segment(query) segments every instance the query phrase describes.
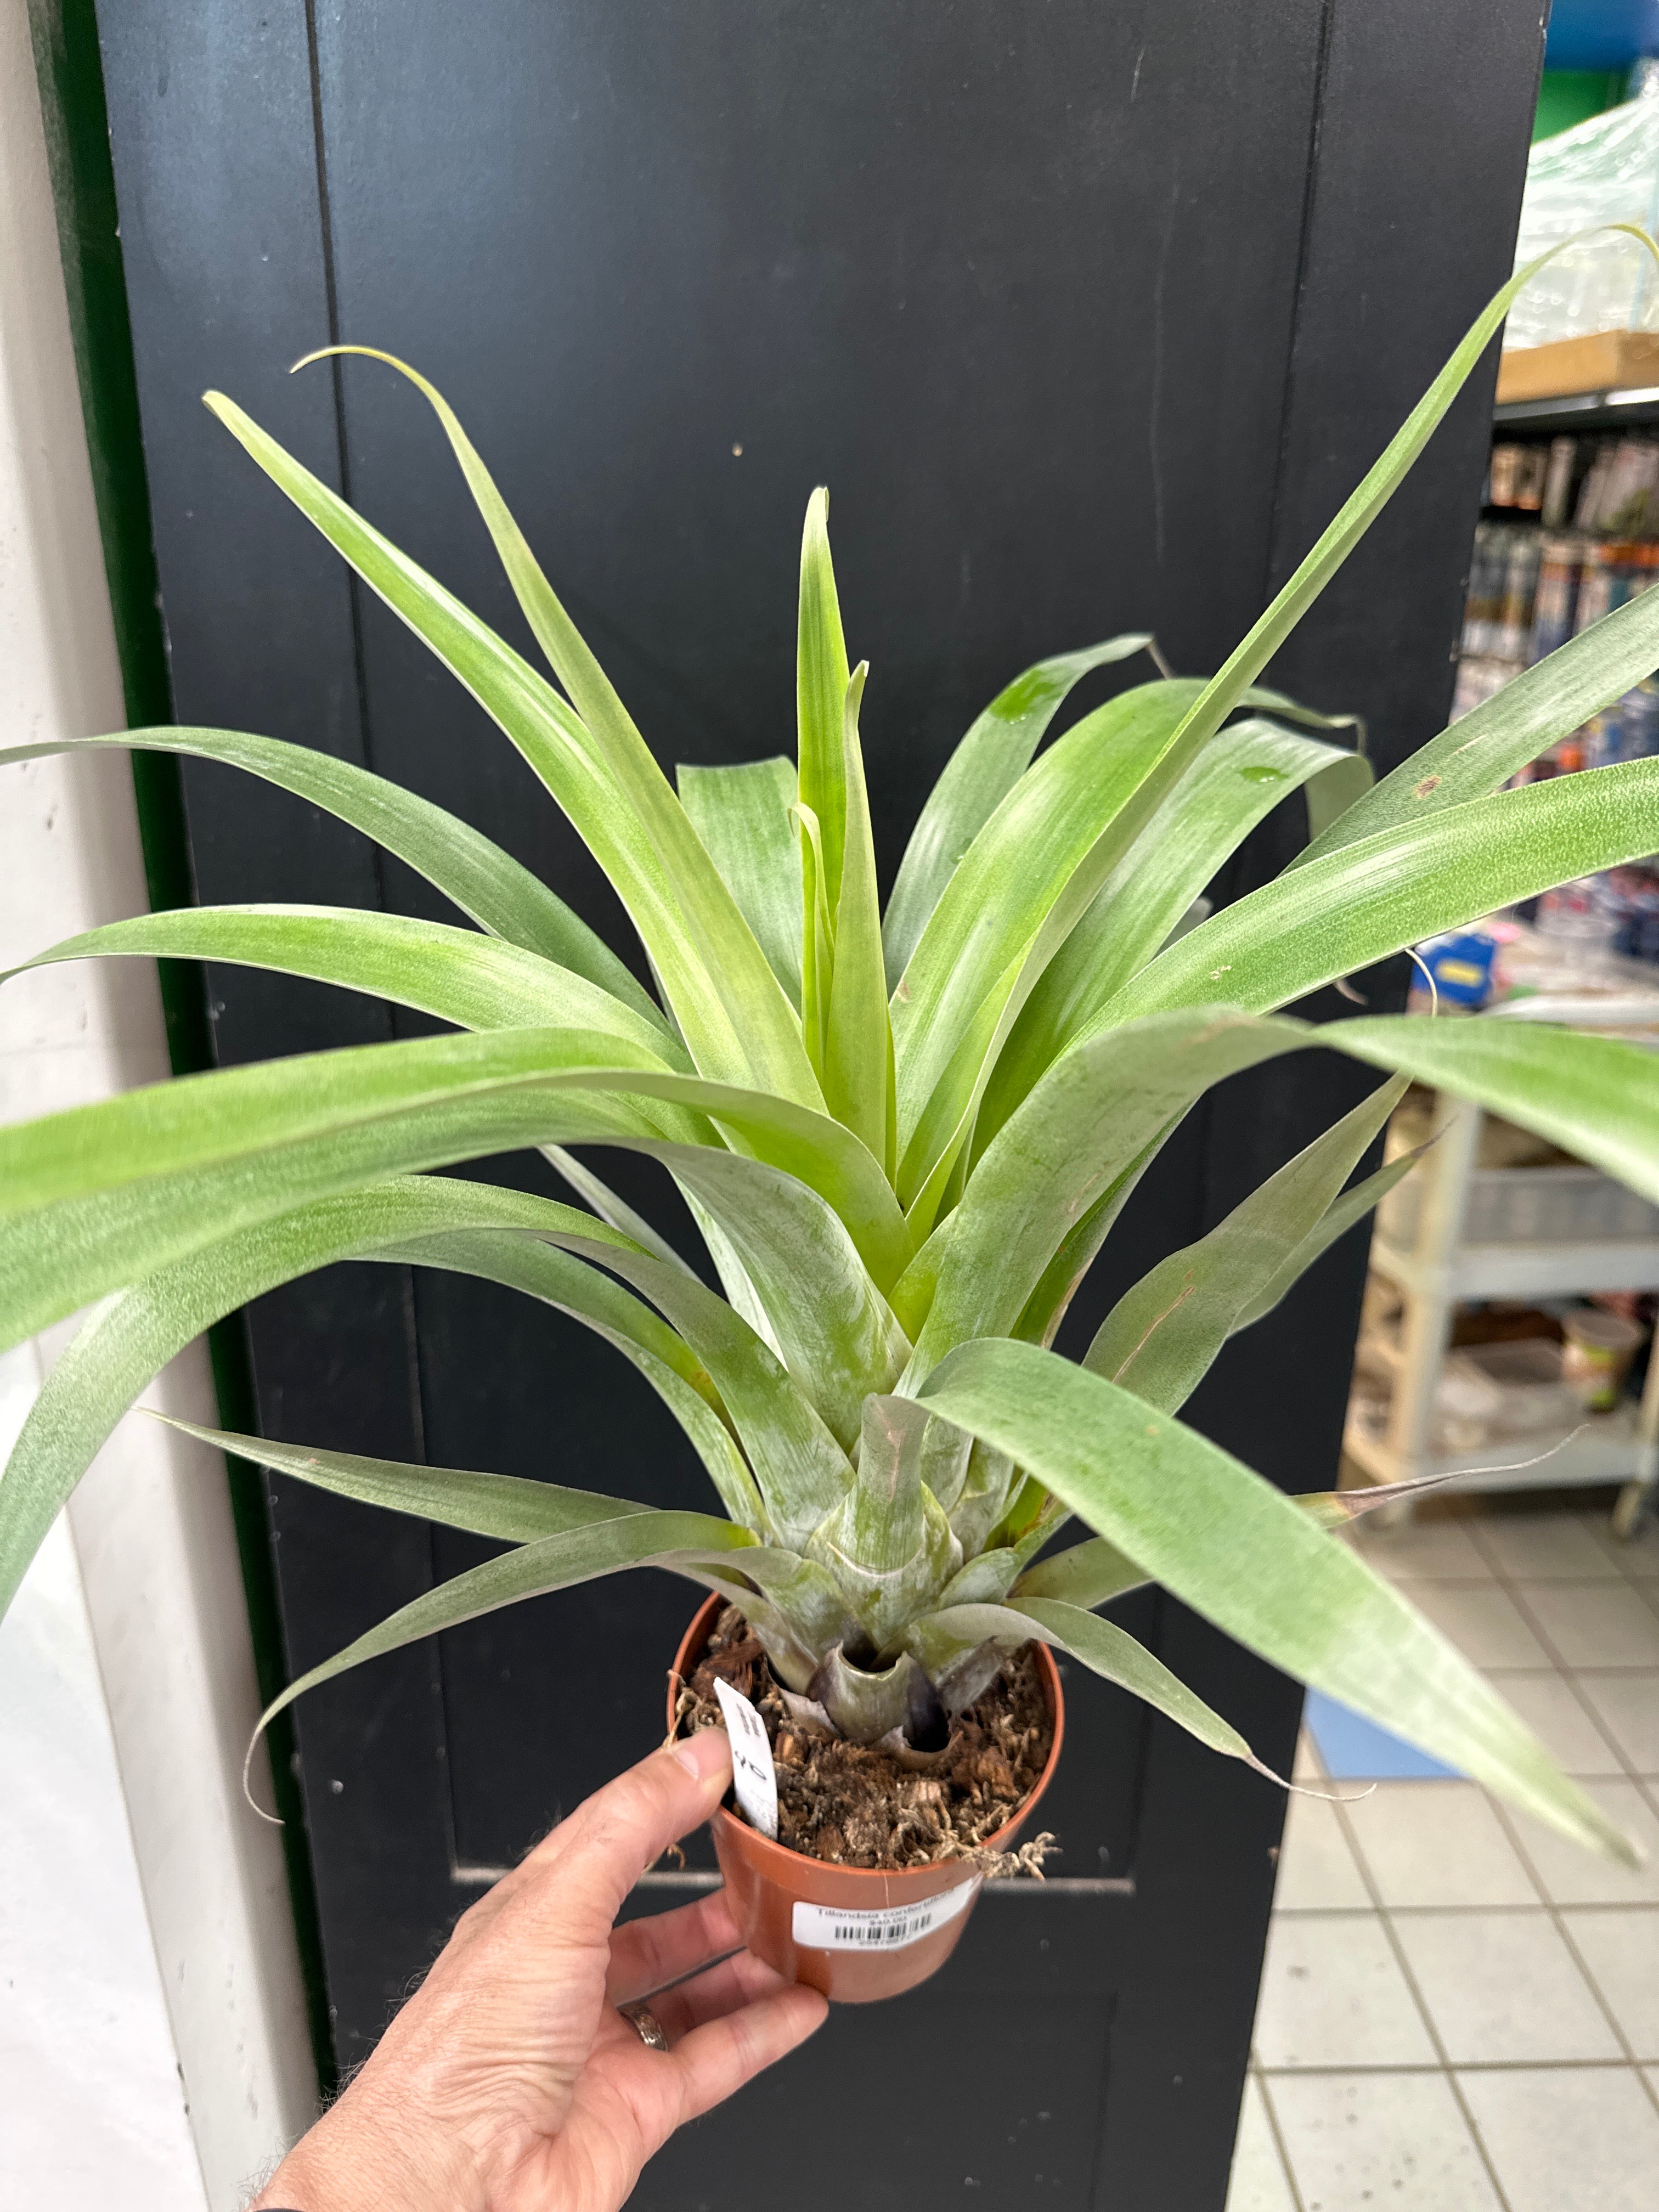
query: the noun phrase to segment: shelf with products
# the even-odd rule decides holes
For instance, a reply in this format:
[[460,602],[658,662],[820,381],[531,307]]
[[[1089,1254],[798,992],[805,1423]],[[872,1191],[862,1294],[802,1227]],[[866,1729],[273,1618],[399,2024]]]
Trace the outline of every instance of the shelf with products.
[[[1451,718],[1455,722],[1553,649],[1659,580],[1659,431],[1632,422],[1639,401],[1659,425],[1659,388],[1499,410],[1483,510],[1474,547]],[[1650,677],[1547,750],[1515,780],[1526,781],[1659,753],[1659,680]],[[1659,963],[1659,858],[1626,866],[1553,896],[1551,904],[1583,908],[1612,921],[1611,948],[1643,963]],[[1562,416],[1585,424],[1582,431],[1560,429]]]
[[[1430,1478],[1464,1490],[1616,1482],[1624,1486],[1616,1527],[1628,1534],[1659,1483],[1659,1357],[1638,1364],[1659,1299],[1659,1206],[1517,1127],[1446,1096],[1413,1091],[1392,1117],[1389,1156],[1412,1152],[1417,1163],[1378,1207],[1346,1435],[1349,1477],[1387,1485]],[[1644,62],[1620,105],[1534,146],[1522,216],[1516,264],[1531,270],[1507,319],[1487,483],[1474,545],[1451,720],[1455,722],[1563,644],[1659,583],[1659,313],[1653,258],[1607,226],[1654,228],[1659,185],[1659,61]],[[1453,1019],[1550,1021],[1620,1035],[1659,1051],[1659,855],[1577,882],[1415,949],[1425,975],[1413,1006]],[[1651,673],[1518,772],[1517,784],[1659,755],[1659,678]],[[1549,251],[1583,233],[1598,243]]]

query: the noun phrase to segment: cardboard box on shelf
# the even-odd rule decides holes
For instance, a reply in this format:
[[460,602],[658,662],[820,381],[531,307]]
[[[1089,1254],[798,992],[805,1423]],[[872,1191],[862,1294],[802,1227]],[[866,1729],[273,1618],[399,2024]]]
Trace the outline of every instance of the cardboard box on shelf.
[[1608,331],[1531,348],[1504,351],[1501,357],[1496,397],[1498,404],[1544,400],[1597,392],[1659,386],[1659,334],[1627,331]]

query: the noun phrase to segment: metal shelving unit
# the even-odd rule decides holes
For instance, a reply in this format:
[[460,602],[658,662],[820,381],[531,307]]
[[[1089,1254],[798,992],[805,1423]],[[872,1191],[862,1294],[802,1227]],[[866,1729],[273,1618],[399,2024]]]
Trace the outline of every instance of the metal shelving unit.
[[[1442,1097],[1437,1111],[1436,1141],[1413,1176],[1420,1202],[1410,1243],[1390,1233],[1390,1206],[1382,1208],[1374,1236],[1370,1266],[1397,1291],[1401,1307],[1397,1336],[1367,1329],[1361,1349],[1392,1382],[1385,1425],[1379,1431],[1350,1411],[1344,1443],[1346,1458],[1373,1482],[1385,1485],[1436,1476],[1456,1491],[1618,1484],[1623,1488],[1614,1525],[1627,1534],[1659,1489],[1659,1349],[1651,1358],[1643,1401],[1601,1416],[1584,1415],[1577,1433],[1504,1437],[1455,1455],[1430,1449],[1455,1310],[1467,1300],[1568,1298],[1609,1290],[1659,1291],[1659,1228],[1643,1237],[1572,1238],[1547,1243],[1470,1241],[1470,1202],[1483,1118],[1479,1109]],[[1510,401],[1493,408],[1493,439],[1601,436],[1659,430],[1659,384],[1626,386]],[[1620,962],[1620,994],[1555,995],[1512,1002],[1479,1018],[1541,1019],[1589,1028],[1659,1031],[1659,980],[1650,969]],[[1513,523],[1528,517],[1508,507],[1488,514]],[[1516,1466],[1542,1453],[1538,1465]]]
[[[1433,1143],[1413,1174],[1421,1181],[1414,1237],[1408,1249],[1391,1241],[1381,1221],[1374,1237],[1370,1266],[1401,1294],[1401,1318],[1398,1340],[1372,1331],[1362,1340],[1366,1350],[1391,1376],[1393,1386],[1386,1430],[1376,1437],[1351,1412],[1344,1443],[1347,1456],[1373,1481],[1382,1485],[1441,1476],[1449,1492],[1621,1483],[1614,1528],[1628,1535],[1659,1486],[1659,1352],[1651,1358],[1643,1400],[1605,1415],[1586,1415],[1583,1428],[1550,1452],[1550,1437],[1504,1438],[1470,1451],[1441,1455],[1430,1449],[1436,1401],[1455,1308],[1462,1301],[1494,1297],[1534,1299],[1613,1290],[1659,1290],[1659,1235],[1530,1243],[1468,1242],[1464,1239],[1483,1115],[1479,1108],[1443,1096],[1437,1103]],[[1552,1000],[1550,1015],[1583,1027],[1650,1026],[1659,1021],[1659,997],[1643,1000]],[[1520,1001],[1533,1019],[1546,1012],[1546,1001]],[[1540,1452],[1549,1455],[1528,1468],[1513,1464]],[[1506,1010],[1476,1018],[1504,1018]]]
[[1620,431],[1651,427],[1659,422],[1659,386],[1506,403],[1494,407],[1494,431],[1512,436],[1531,434],[1573,434]]

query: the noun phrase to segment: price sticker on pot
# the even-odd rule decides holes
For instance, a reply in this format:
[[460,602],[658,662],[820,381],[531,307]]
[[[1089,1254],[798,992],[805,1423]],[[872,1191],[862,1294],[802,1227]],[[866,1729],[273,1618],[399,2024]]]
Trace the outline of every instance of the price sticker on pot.
[[753,1705],[718,1677],[714,1686],[732,1747],[734,1790],[739,1808],[752,1827],[766,1838],[777,1839],[777,1790],[770,1742],[763,1723]]
[[961,1916],[974,1900],[980,1883],[977,1876],[951,1889],[908,1906],[871,1910],[822,1906],[803,1902],[794,1903],[791,1933],[797,1947],[824,1950],[892,1950],[910,1945]]

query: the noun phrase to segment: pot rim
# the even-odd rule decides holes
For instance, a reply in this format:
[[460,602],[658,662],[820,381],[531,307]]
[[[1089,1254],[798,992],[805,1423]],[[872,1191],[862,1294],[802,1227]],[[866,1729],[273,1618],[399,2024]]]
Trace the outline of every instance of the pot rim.
[[[773,1879],[787,1879],[782,1871],[789,1863],[826,1869],[854,1881],[888,1885],[903,1878],[948,1874],[965,1879],[975,1871],[966,1862],[945,1860],[899,1868],[858,1868],[818,1858],[769,1838],[727,1809],[723,1802],[710,1818],[730,1824],[763,1868],[774,1860]],[[1007,1820],[983,1840],[982,1849],[996,1850],[1027,1820],[1054,1777],[1065,1737],[1065,1705],[1062,1683],[1050,1647],[1034,1636],[1037,1661],[1049,1698],[1054,1731],[1049,1752],[1036,1783]],[[670,1737],[674,1735],[678,1686],[686,1680],[685,1662],[701,1649],[720,1608],[731,1601],[715,1591],[698,1607],[680,1643],[669,1678],[668,1706]]]

